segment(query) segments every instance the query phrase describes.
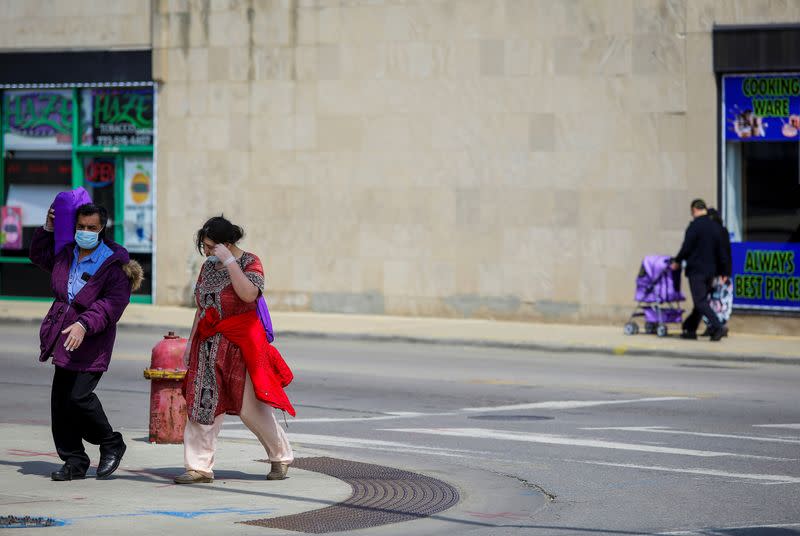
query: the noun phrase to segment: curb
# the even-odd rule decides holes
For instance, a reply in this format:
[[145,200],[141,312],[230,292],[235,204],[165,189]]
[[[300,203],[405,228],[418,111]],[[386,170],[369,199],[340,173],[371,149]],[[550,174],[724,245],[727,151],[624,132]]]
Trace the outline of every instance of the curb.
[[[403,335],[357,334],[336,333],[308,330],[286,330],[280,332],[280,337],[338,340],[347,341],[386,342],[416,344],[425,344],[441,346],[460,346],[501,349],[541,351],[559,353],[595,353],[618,356],[651,357],[721,362],[721,361],[762,364],[776,364],[800,366],[800,357],[786,357],[766,354],[760,355],[734,353],[724,353],[692,352],[689,348],[687,353],[666,349],[601,345],[581,345],[571,344],[501,341],[449,338],[432,338]],[[186,325],[153,324],[138,322],[126,322],[122,320],[119,325],[127,328],[168,331],[189,331],[192,326]],[[40,318],[0,317],[0,322],[39,324]]]
[[783,357],[779,356],[727,353],[723,354],[699,353],[685,353],[669,350],[630,347],[594,346],[587,346],[568,344],[555,344],[443,338],[430,338],[394,335],[350,334],[337,334],[309,331],[289,331],[281,331],[282,337],[379,342],[390,342],[452,346],[460,346],[520,350],[546,351],[561,353],[595,353],[625,356],[655,357],[712,361],[733,361],[749,363],[779,364],[800,366],[800,357]]

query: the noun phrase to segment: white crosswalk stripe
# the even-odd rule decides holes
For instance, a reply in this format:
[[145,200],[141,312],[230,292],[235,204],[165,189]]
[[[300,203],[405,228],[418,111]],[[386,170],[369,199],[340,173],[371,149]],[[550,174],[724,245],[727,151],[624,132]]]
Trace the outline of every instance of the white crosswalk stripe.
[[800,429],[800,423],[789,423],[787,424],[769,424],[753,425],[754,427],[767,428],[771,428],[794,429]]
[[751,534],[756,534],[755,530],[760,529],[767,531],[770,529],[788,529],[796,527],[800,527],[800,523],[791,523],[787,524],[777,524],[757,525],[741,526],[718,528],[707,528],[686,530],[682,530],[658,533],[658,536],[729,536],[734,532],[743,531],[747,531]]
[[712,451],[666,447],[642,444],[628,443],[545,434],[474,428],[448,428],[444,429],[424,428],[407,428],[405,429],[384,429],[388,431],[448,436],[505,440],[547,444],[576,446],[583,447],[635,451],[702,457],[728,457],[788,461],[789,459],[728,452]]
[[660,466],[652,466],[622,463],[605,462],[584,460],[569,460],[574,462],[593,465],[637,469],[664,472],[686,474],[692,474],[759,481],[774,484],[796,484],[800,483],[800,477],[786,475],[739,473],[701,468],[680,468]]
[[617,400],[605,400],[583,401],[576,400],[570,401],[550,401],[500,406],[493,406],[466,408],[462,408],[462,411],[473,412],[492,412],[537,409],[576,409],[588,407],[649,402],[682,401],[696,400],[695,398],[689,397],[655,397],[648,398]]
[[662,434],[685,435],[701,437],[734,439],[741,440],[750,440],[764,442],[786,443],[793,444],[800,444],[800,439],[736,435],[732,434],[708,433],[676,430],[665,427],[589,427],[581,428],[581,430],[592,431],[615,431],[636,432]]
[[[428,447],[409,443],[339,436],[297,433],[289,433],[290,440],[294,443],[322,446],[345,448],[357,448],[362,449],[385,450],[395,452],[425,454],[452,457],[467,457],[472,458],[478,455],[489,455],[483,452],[459,449],[450,449],[435,447]],[[250,430],[225,430],[220,433],[220,437],[226,438],[249,439],[256,439]]]

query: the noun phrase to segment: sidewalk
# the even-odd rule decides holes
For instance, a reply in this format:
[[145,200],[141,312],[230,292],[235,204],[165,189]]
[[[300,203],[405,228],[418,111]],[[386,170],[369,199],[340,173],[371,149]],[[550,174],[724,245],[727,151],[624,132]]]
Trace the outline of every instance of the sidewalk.
[[[290,468],[288,479],[281,481],[266,481],[267,464],[263,462],[264,451],[258,440],[221,440],[216,459],[214,483],[182,486],[174,485],[171,478],[183,472],[183,445],[156,445],[147,443],[147,431],[122,430],[128,449],[118,470],[107,480],[95,480],[94,474],[98,456],[97,446],[86,445],[93,464],[86,479],[69,482],[51,482],[49,475],[63,464],[54,451],[49,425],[0,423],[0,480],[4,483],[0,498],[0,517],[7,516],[53,519],[58,527],[56,534],[117,534],[190,533],[196,536],[235,532],[239,534],[264,534],[264,528],[236,523],[296,514],[328,507],[351,496],[350,484],[318,472]],[[306,456],[314,452],[301,447],[296,454]]]
[[[767,362],[800,365],[800,318],[796,336],[734,334],[720,342],[712,343],[707,340],[683,341],[676,336],[678,326],[670,326],[672,334],[664,339],[649,335],[624,336],[622,326],[596,326],[511,322],[471,319],[452,319],[293,312],[272,312],[276,337],[298,336],[358,340],[414,342],[539,350],[558,352],[586,351],[620,355],[672,357],[712,360],[737,360],[751,362]],[[121,325],[176,331],[186,336],[191,326],[195,310],[182,307],[131,304],[121,320]],[[0,322],[20,321],[39,322],[47,311],[49,302],[0,301]]]

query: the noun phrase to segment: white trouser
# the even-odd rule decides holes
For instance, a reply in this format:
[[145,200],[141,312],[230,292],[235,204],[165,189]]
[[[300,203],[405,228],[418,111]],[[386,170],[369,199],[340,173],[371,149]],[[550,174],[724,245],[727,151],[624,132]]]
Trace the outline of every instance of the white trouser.
[[[266,450],[270,462],[278,462],[289,463],[293,462],[293,452],[286,433],[279,424],[274,414],[272,407],[256,399],[251,381],[248,374],[245,380],[245,384],[242,405],[239,416],[243,423],[254,433]],[[213,478],[213,470],[217,440],[225,415],[221,414],[216,417],[213,423],[208,425],[200,424],[188,420],[186,426],[184,434],[184,454],[186,470],[195,470],[206,476]]]

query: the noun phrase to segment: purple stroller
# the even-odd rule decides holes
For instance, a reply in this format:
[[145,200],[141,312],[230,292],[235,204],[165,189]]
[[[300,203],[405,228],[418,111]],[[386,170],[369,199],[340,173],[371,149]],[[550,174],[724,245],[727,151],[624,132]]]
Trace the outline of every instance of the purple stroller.
[[624,327],[624,332],[627,336],[639,333],[639,327],[633,318],[643,316],[645,320],[644,331],[649,334],[655,333],[660,337],[666,336],[668,332],[666,323],[681,323],[683,311],[679,306],[679,302],[685,301],[685,296],[680,292],[681,270],[672,271],[669,266],[671,257],[662,255],[651,255],[644,258],[637,278],[635,298],[637,305],[629,320]]

